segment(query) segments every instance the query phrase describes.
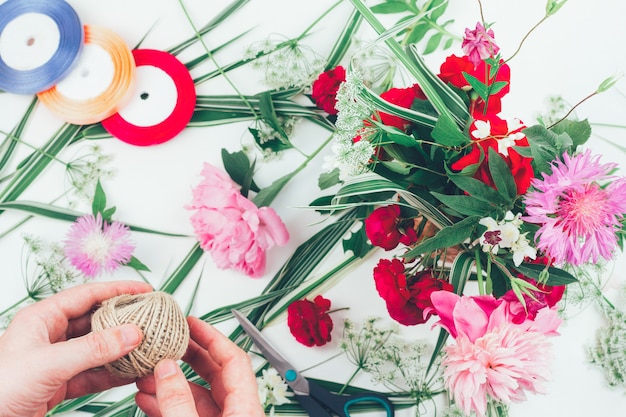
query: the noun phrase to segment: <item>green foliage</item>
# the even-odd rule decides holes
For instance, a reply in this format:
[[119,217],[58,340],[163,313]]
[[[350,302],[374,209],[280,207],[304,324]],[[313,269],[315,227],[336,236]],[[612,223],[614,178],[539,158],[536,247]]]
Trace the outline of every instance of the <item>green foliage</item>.
[[[551,172],[550,163],[561,156],[563,152],[569,151],[573,147],[573,142],[570,136],[564,132],[559,134],[555,133],[540,125],[536,125],[524,129],[523,132],[526,136],[530,147],[531,155],[533,159],[533,167],[537,176],[540,177],[542,172]],[[524,156],[530,156],[523,153],[520,153]],[[516,150],[520,149],[518,146]]]
[[402,36],[402,44],[415,44],[421,42],[425,42],[425,46],[422,54],[426,55],[434,52],[440,48],[444,49],[448,49],[457,38],[457,37],[448,31],[446,27],[454,22],[454,20],[447,20],[444,22],[440,22],[448,6],[448,0],[435,0],[427,2],[419,6],[417,0],[386,0],[381,3],[375,5],[371,7],[372,12],[379,14],[401,14],[400,18],[397,22],[397,26],[402,26],[406,21],[411,24],[399,31],[398,35]]
[[222,148],[221,155],[224,168],[233,181],[242,186],[242,194],[247,195],[247,190],[257,192],[260,190],[252,178],[254,173],[254,164],[250,164],[249,159],[245,152],[241,151],[231,153]]

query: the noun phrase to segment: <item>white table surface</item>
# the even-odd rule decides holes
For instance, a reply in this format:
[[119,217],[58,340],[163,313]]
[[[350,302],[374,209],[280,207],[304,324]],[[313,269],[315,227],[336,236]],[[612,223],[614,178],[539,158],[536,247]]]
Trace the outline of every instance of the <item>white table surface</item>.
[[[626,5],[619,0],[571,0],[529,38],[520,54],[511,62],[511,92],[503,101],[503,110],[531,124],[538,113],[545,110],[548,96],[561,95],[572,104],[593,91],[606,77],[626,70],[626,54],[624,50]],[[113,157],[114,177],[103,182],[109,202],[117,207],[116,220],[164,231],[192,234],[187,205],[204,161],[221,166],[220,148],[236,151],[250,141],[247,122],[207,128],[188,128],[172,141],[153,147],[133,147],[113,138],[97,142]],[[601,371],[586,361],[585,353],[603,319],[592,305],[569,319],[561,328],[562,335],[554,340],[554,379],[548,386],[549,395],[532,397],[525,403],[512,406],[511,417],[621,415],[626,406],[623,390],[608,388]],[[201,315],[217,307],[258,295],[294,249],[320,227],[318,215],[302,208],[320,193],[316,185],[324,154],[311,162],[272,204],[284,221],[292,236],[289,245],[269,251],[266,275],[256,280],[233,271],[219,271],[206,254],[174,296],[185,306],[198,276],[202,274],[198,299],[192,314]],[[70,0],[84,23],[106,26],[124,38],[129,45],[134,45],[150,30],[142,47],[165,50],[194,34],[177,0],[100,1]],[[265,331],[293,362],[305,369],[336,354],[344,316],[357,321],[372,315],[386,316],[383,302],[376,293],[371,275],[372,267],[383,254],[377,251],[325,293],[335,308],[351,308],[334,314],[333,341],[322,348],[307,348],[297,343],[289,334],[284,317]],[[247,45],[273,33],[294,37],[331,4],[330,0],[252,0],[204,41],[212,47],[249,28],[253,31],[215,57],[221,65],[240,57]],[[21,234],[31,233],[49,241],[62,241],[70,224],[37,217],[0,241],[3,270],[0,297],[0,311],[23,296],[21,253]],[[495,37],[506,57],[513,51],[524,33],[543,16],[545,1],[484,0],[483,5],[486,20],[494,23]],[[156,286],[177,266],[194,243],[194,238],[172,238],[136,233],[132,236],[137,245],[135,255],[152,270],[146,277]],[[626,124],[625,80],[621,79],[615,88],[582,105],[576,112],[579,118],[588,118],[593,123]],[[322,55],[326,54],[352,6],[347,0],[306,41]],[[65,190],[64,174],[60,166],[53,166],[22,197],[47,203]],[[623,144],[624,129],[596,128],[590,146],[609,160],[625,163],[624,153],[599,137]],[[9,131],[21,116],[32,97],[0,93],[0,131]],[[464,27],[473,27],[479,18],[477,1],[452,0],[446,16],[456,21],[451,27],[461,36]],[[62,123],[40,105],[24,139],[36,145],[49,137]],[[302,162],[298,154],[286,152],[282,158],[261,163],[257,181],[263,186]],[[197,27],[207,22],[230,2],[223,0],[184,0]],[[337,358],[306,374],[343,383],[354,369],[344,358]],[[329,135],[327,131],[302,121],[293,141],[308,152]],[[231,73],[234,84],[247,95],[268,89],[260,82],[261,74],[248,69]],[[615,297],[623,281],[623,255],[613,265],[614,274],[607,274],[607,295]],[[197,86],[198,94],[233,94],[232,88],[221,78]],[[458,44],[451,49],[425,58],[435,69],[449,53],[462,54]],[[124,267],[112,275],[102,276],[98,280],[137,279],[135,272]],[[9,227],[22,216],[9,212],[0,216],[0,232]],[[426,327],[402,329],[405,337],[420,337],[429,333]],[[69,148],[62,156],[68,159],[88,144],[84,142]],[[361,374],[354,384],[369,386],[369,376]],[[180,56],[184,60],[199,53],[195,47]],[[233,327],[232,322],[219,325],[226,331]],[[413,415],[413,409],[397,415]]]

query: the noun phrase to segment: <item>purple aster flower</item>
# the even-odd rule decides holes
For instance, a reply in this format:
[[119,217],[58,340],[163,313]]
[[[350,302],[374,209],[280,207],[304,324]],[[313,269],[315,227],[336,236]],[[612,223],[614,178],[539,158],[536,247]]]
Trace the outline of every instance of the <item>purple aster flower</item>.
[[82,272],[86,277],[93,278],[97,276],[103,271],[112,272],[118,268],[120,264],[127,264],[131,259],[132,253],[135,247],[133,243],[129,241],[130,233],[128,227],[119,222],[106,223],[99,212],[97,216],[87,215],[78,218],[69,231],[65,243],[65,254],[73,266]]
[[464,38],[462,44],[462,48],[464,52],[475,67],[479,65],[482,60],[494,56],[498,53],[499,49],[495,42],[493,29],[486,30],[484,26],[479,22],[477,22],[475,31],[466,28]]
[[626,210],[626,178],[615,179],[610,173],[618,165],[613,163],[601,164],[598,156],[593,156],[589,150],[584,153],[571,156],[565,153],[562,161],[553,161],[551,174],[544,176],[543,180],[533,179],[531,183],[532,190],[528,192],[524,199],[528,215],[523,220],[541,225],[536,235],[537,248],[542,250],[558,264],[565,262],[575,265],[580,265],[589,261],[597,262],[598,258],[610,259],[617,244],[616,232],[621,228],[621,220]]

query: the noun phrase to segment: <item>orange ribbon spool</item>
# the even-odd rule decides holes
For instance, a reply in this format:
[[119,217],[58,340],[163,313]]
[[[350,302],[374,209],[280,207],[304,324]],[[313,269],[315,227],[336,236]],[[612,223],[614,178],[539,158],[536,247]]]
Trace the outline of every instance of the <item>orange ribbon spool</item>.
[[40,101],[53,113],[66,122],[81,125],[97,123],[114,114],[129,100],[134,86],[135,62],[131,51],[122,38],[110,30],[102,27],[85,25],[85,44],[80,58],[75,67],[68,76],[51,88],[37,95]]

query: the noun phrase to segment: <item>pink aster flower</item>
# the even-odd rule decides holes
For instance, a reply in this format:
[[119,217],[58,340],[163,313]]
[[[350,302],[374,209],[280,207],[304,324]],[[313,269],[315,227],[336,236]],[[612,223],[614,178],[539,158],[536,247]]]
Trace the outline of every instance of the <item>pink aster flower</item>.
[[130,240],[130,232],[127,226],[115,221],[110,224],[103,220],[99,212],[97,216],[87,215],[78,218],[71,227],[66,237],[64,249],[65,255],[73,266],[82,272],[86,277],[93,278],[97,276],[103,271],[111,273],[121,265],[128,263],[131,259],[135,246]]
[[526,392],[539,393],[544,392],[543,382],[549,379],[550,358],[548,354],[550,347],[548,336],[555,334],[561,322],[555,310],[545,308],[540,311],[533,320],[526,320],[518,325],[512,322],[507,301],[489,296],[462,297],[450,292],[440,291],[430,295],[435,310],[441,318],[438,324],[447,329],[451,336],[455,338],[455,343],[444,347],[445,356],[443,360],[445,383],[454,399],[468,416],[472,410],[480,417],[484,417],[489,399],[508,404],[525,400]]
[[476,25],[475,30],[471,30],[467,27],[465,31],[465,36],[462,43],[462,48],[464,52],[475,67],[479,65],[482,60],[494,56],[498,53],[499,49],[495,42],[493,29],[486,30],[484,26],[479,21]]
[[524,198],[528,215],[523,220],[542,225],[536,234],[537,248],[543,251],[558,264],[565,262],[575,265],[580,265],[589,261],[597,262],[599,258],[610,259],[617,244],[616,232],[621,228],[621,221],[626,210],[626,178],[615,179],[610,173],[617,165],[613,163],[601,164],[598,156],[592,156],[588,149],[585,153],[570,156],[565,152],[562,161],[557,160],[552,163],[552,173],[544,176],[542,180],[534,178],[531,183],[532,189]]
[[224,172],[205,162],[202,173],[203,179],[193,190],[193,200],[187,208],[195,211],[191,218],[191,222],[201,247],[210,253],[217,266],[222,269],[234,268],[252,277],[258,277],[264,274],[266,262],[266,251],[274,246],[286,244],[289,238],[288,231],[280,218],[272,208],[266,207],[259,208],[240,193],[238,185]]

